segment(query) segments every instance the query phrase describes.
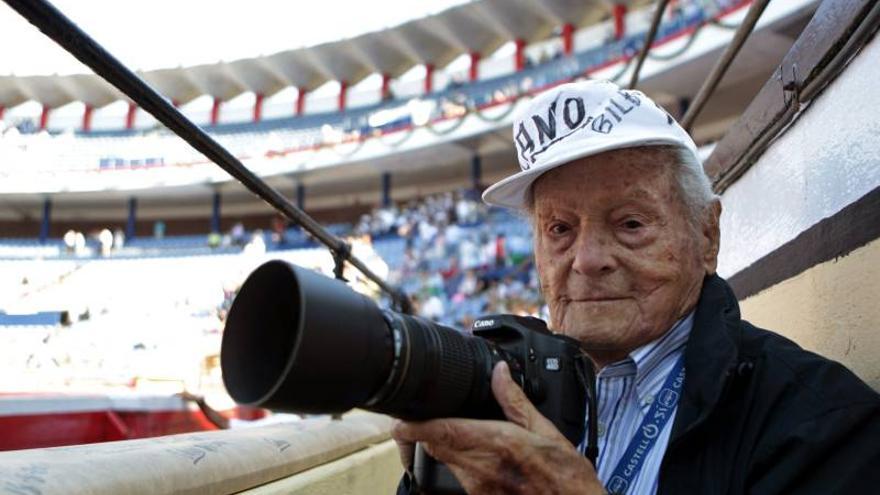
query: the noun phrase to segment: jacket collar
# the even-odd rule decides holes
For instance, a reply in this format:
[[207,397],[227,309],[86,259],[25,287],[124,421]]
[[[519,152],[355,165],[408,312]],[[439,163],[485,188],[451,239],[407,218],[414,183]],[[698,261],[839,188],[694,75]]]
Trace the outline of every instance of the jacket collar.
[[740,311],[735,295],[727,283],[718,275],[712,275],[705,278],[695,313],[693,327],[685,351],[685,377],[684,390],[677,409],[670,444],[705,420],[717,404],[725,387],[730,374],[729,370],[734,368],[739,357],[740,337]]

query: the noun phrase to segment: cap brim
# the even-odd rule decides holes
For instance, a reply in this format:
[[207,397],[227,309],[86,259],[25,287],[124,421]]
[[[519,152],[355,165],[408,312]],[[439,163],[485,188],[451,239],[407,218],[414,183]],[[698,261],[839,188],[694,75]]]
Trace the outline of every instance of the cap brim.
[[534,181],[543,174],[557,167],[578,159],[613,150],[629,148],[640,146],[673,145],[693,152],[679,141],[672,138],[650,138],[638,137],[630,140],[623,140],[612,143],[605,143],[601,146],[580,148],[569,153],[560,155],[537,168],[521,171],[494,184],[485,190],[482,195],[483,201],[489,205],[521,210],[525,209],[527,201],[527,195],[529,188]]

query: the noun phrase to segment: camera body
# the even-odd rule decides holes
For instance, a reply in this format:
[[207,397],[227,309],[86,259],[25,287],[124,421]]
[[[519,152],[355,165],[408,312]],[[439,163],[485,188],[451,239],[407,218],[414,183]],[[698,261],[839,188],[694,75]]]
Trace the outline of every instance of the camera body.
[[[502,360],[507,362],[513,380],[518,383],[537,410],[555,425],[560,432],[574,445],[580,444],[585,432],[585,416],[589,395],[593,395],[594,372],[591,362],[581,350],[578,342],[568,337],[554,334],[548,330],[544,321],[536,318],[510,315],[488,315],[473,322],[472,334],[483,339],[489,344],[492,367]],[[420,490],[430,494],[460,494],[464,491],[448,467],[427,455],[421,445],[416,445],[413,474]],[[487,419],[506,419],[496,402],[494,411],[485,411]]]

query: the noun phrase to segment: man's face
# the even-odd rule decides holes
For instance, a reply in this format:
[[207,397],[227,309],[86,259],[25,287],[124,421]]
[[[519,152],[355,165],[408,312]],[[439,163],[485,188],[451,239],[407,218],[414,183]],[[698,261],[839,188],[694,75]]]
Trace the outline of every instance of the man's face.
[[623,357],[632,350],[659,337],[696,305],[704,274],[714,273],[718,247],[717,219],[721,209],[717,202],[697,227],[693,224],[675,186],[669,152],[639,148],[612,151],[570,163],[544,174],[535,182],[533,212],[536,262],[543,292],[550,309],[551,327],[556,331],[577,339],[598,363],[604,364]]

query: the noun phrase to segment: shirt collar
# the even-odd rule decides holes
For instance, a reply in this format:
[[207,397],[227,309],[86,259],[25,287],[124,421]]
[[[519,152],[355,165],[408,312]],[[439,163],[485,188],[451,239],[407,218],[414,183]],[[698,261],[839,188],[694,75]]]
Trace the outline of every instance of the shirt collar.
[[637,382],[641,382],[642,378],[652,373],[666,357],[673,353],[680,350],[687,341],[693,326],[694,313],[693,311],[676,322],[671,329],[658,338],[631,351],[626,358],[608,365],[600,371],[599,376],[605,378],[636,375]]

